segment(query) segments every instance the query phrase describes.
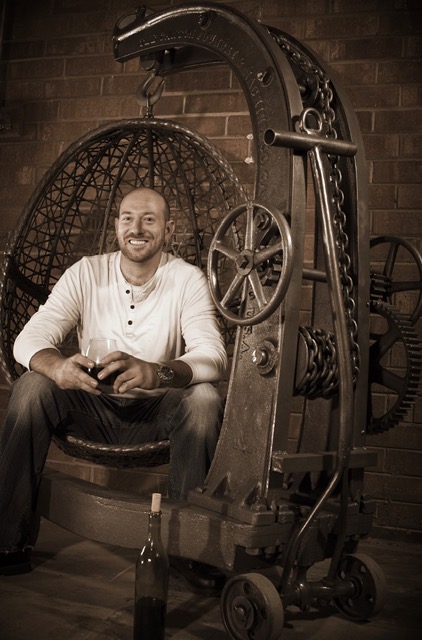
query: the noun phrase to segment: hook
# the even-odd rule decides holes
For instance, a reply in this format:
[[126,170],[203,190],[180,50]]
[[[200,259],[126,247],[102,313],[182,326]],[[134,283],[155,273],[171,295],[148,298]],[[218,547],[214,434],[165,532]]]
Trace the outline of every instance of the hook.
[[152,93],[148,93],[148,89],[154,81],[157,73],[157,72],[154,68],[146,79],[138,88],[136,92],[136,98],[138,103],[142,106],[146,106],[148,111],[160,98],[162,94],[164,87],[165,80],[163,78],[155,89]]

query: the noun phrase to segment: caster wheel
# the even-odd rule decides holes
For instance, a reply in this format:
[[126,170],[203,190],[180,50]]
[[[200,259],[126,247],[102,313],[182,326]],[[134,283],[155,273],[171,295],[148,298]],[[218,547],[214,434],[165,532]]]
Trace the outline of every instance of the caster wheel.
[[278,640],[283,630],[284,618],[283,606],[277,590],[271,581],[265,576],[255,573],[236,576],[227,582],[223,590],[221,598],[221,614],[225,627],[231,638],[235,640]]
[[371,558],[363,554],[353,554],[345,557],[340,564],[338,575],[342,580],[347,580],[353,583],[354,591],[352,595],[339,598],[334,598],[335,605],[342,614],[346,617],[355,620],[366,620],[378,614],[384,606],[387,588],[384,575],[378,564]]

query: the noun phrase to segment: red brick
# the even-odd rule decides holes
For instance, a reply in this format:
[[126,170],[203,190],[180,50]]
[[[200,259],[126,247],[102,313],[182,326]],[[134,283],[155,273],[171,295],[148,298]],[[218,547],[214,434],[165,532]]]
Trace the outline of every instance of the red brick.
[[[398,206],[401,208],[412,208],[421,210],[422,200],[422,184],[417,185],[413,184],[411,185],[398,185]],[[420,213],[420,218],[422,221],[422,210]],[[422,224],[420,227],[421,234],[422,232]]]
[[376,211],[373,215],[373,233],[377,235],[395,234],[400,233],[400,235],[412,236],[415,231],[415,213],[411,211]]
[[410,135],[404,135],[400,136],[400,155],[406,158],[420,158],[421,154],[422,142],[422,135],[414,133]]
[[[226,129],[226,116],[219,117],[217,116],[213,118],[204,118],[200,116],[198,117],[193,117],[187,118],[188,128],[192,129],[201,135],[208,138],[219,137],[223,137]],[[183,119],[180,119],[181,123],[183,124]]]
[[372,112],[368,111],[357,111],[356,114],[358,121],[361,133],[367,133],[371,132],[372,128]]
[[301,15],[306,17],[312,15],[324,15],[329,13],[330,4],[328,0],[304,0],[292,4],[291,0],[263,0],[262,7],[263,15],[270,17],[286,17],[288,18],[293,15]]
[[340,76],[345,87],[349,87],[355,85],[373,85],[376,80],[376,65],[368,62],[354,62],[352,63],[333,63],[331,66]]
[[368,191],[369,207],[372,209],[379,209],[394,208],[396,199],[396,187],[393,185],[368,185]]
[[[260,16],[260,10],[258,3],[254,0],[232,0],[228,3],[219,0],[219,2],[227,5],[237,10],[250,17],[258,19]],[[185,0],[176,0],[175,4],[185,4]],[[167,10],[169,7],[170,2],[165,2],[164,5]],[[160,4],[160,2],[157,3]]]
[[0,187],[6,187],[12,185],[34,185],[34,170],[33,166],[27,165],[23,165],[20,167],[6,165],[1,167],[0,176]]
[[59,101],[52,101],[45,102],[47,101],[31,102],[26,103],[24,111],[26,121],[31,122],[43,122],[57,119],[60,104]]
[[102,10],[97,12],[89,12],[82,14],[74,13],[69,21],[69,31],[66,33],[79,35],[95,33],[99,34],[103,33],[111,37],[116,20],[116,16],[106,11]]
[[167,93],[177,92],[181,92],[212,91],[227,90],[231,88],[231,79],[232,75],[230,69],[224,68],[214,68],[211,73],[205,73],[204,70],[185,72],[181,74],[176,74],[166,77],[165,82],[165,88]]
[[[138,6],[131,0],[109,0],[110,10],[118,15],[123,15],[133,10],[134,6]],[[168,8],[169,2],[165,0],[154,0],[149,2],[148,1],[148,6],[153,8],[157,12],[163,9]]]
[[319,56],[320,60],[327,64],[325,66],[327,73],[329,73],[328,63],[330,62],[330,40],[312,40],[309,47],[311,53],[314,52]]
[[107,118],[111,119],[120,115],[120,102],[118,98],[106,97],[98,98],[82,98],[60,102],[59,114],[60,118],[64,119],[85,120],[88,118]]
[[386,132],[407,133],[411,133],[421,129],[422,127],[422,110],[400,109],[402,110],[377,111],[375,114],[375,118],[374,131],[377,133]]
[[91,56],[71,58],[66,60],[66,76],[77,76],[100,75],[117,73],[117,74],[121,72],[121,65],[115,61],[111,56],[105,55],[100,56]]
[[104,48],[104,36],[93,34],[88,37],[53,38],[48,40],[46,44],[46,55],[49,56],[61,56],[59,57],[70,56],[93,55],[102,53]]
[[304,40],[305,26],[305,22],[303,18],[270,16],[260,19],[261,24],[266,24],[285,33],[301,42]]
[[45,42],[41,41],[10,42],[9,41],[4,54],[4,60],[19,60],[35,58],[39,58],[43,56],[45,52]]
[[391,38],[365,38],[334,40],[331,44],[332,60],[337,61],[363,60],[385,58],[400,58],[402,50],[402,39],[398,37]]
[[115,75],[104,78],[103,83],[102,94],[112,96],[126,96],[131,95],[135,96],[138,88],[142,81],[129,75]]
[[226,138],[213,139],[214,144],[223,152],[223,155],[230,160],[234,160],[234,159],[243,161],[248,155],[248,141],[244,139],[235,138],[230,140]]
[[14,29],[14,35],[17,40],[32,40],[35,33],[40,40],[46,41],[53,33],[55,37],[68,34],[70,30],[70,25],[69,21],[64,20],[62,15],[57,15],[54,16],[46,12],[44,16],[39,3],[32,3],[32,11],[30,4],[26,3],[26,11],[25,20],[19,22]]
[[172,95],[173,96],[163,95],[158,102],[154,107],[154,114],[159,115],[169,115],[173,116],[178,115],[184,112],[184,97]]
[[401,160],[396,161],[378,161],[373,163],[373,182],[378,183],[419,183],[422,179],[422,160],[409,161]]
[[247,111],[247,105],[243,94],[225,93],[221,94],[187,95],[186,102],[185,113],[223,113],[221,112],[231,113],[241,111]]
[[401,451],[396,449],[393,451],[387,451],[385,462],[385,470],[389,473],[407,476],[414,476],[418,477],[422,476],[422,451],[409,451],[403,450]]
[[26,80],[8,82],[5,89],[5,97],[7,102],[25,101],[29,100],[40,99],[44,96],[44,90],[43,83],[38,80],[36,81],[32,81],[25,79]]
[[44,78],[59,77],[63,75],[64,64],[63,60],[57,59],[49,59],[44,58],[37,60],[27,60],[23,62],[11,62],[8,66],[8,77],[13,80],[16,79],[25,79]]
[[418,83],[421,79],[421,68],[420,61],[411,61],[407,60],[399,61],[390,61],[386,62],[380,62],[378,68],[378,82],[385,84],[398,83],[402,84],[409,83]]
[[137,74],[140,80],[146,78],[147,74],[141,66],[139,58],[135,58],[128,60],[123,63],[116,61],[120,65],[121,73],[126,74]]
[[388,503],[378,505],[378,525],[392,527],[404,530],[408,529],[416,531],[422,531],[422,505],[410,504],[401,504],[388,501]]
[[334,33],[336,38],[345,37],[352,37],[375,36],[378,32],[378,16],[368,15],[356,16],[358,15],[338,15],[334,16],[330,15],[326,15],[316,18],[308,18],[306,21],[305,38],[324,38],[331,37]]
[[101,86],[101,78],[68,78],[66,79],[46,81],[44,87],[45,97],[49,99],[60,98],[67,98],[91,96],[97,96],[100,94]]
[[399,107],[400,92],[398,86],[394,87],[389,87],[387,91],[385,86],[375,85],[373,86],[348,87],[347,93],[355,109],[364,108],[395,107]]
[[137,118],[143,115],[143,109],[136,101],[135,97],[124,97],[120,99],[120,110],[119,117],[124,119],[133,118]]
[[403,495],[406,503],[418,503],[420,498],[420,483],[419,479],[410,477],[403,477],[396,474],[392,475],[384,473],[376,473],[368,472],[365,476],[364,487],[364,491],[373,498],[379,500],[387,499],[398,502],[404,502]]
[[233,114],[228,117],[227,126],[227,133],[229,136],[244,135],[248,135],[252,131],[251,121],[249,116]]
[[59,11],[64,14],[77,12],[82,13],[89,11],[100,11],[104,9],[104,4],[103,0],[90,0],[87,4],[86,0],[59,0],[59,2],[57,3]]
[[252,186],[254,185],[255,175],[255,165],[247,164],[243,161],[231,161],[230,163],[241,182],[243,186],[247,189],[250,197],[252,197]]
[[422,85],[409,85],[411,86],[402,87],[401,94],[401,105],[404,107],[416,107],[422,104]]
[[384,159],[397,157],[399,154],[399,136],[396,136],[387,134],[385,135],[363,135],[363,142],[365,149],[366,158],[370,160],[380,158]]
[[[29,198],[32,193],[33,189],[32,185],[20,185],[18,189],[13,189],[9,187],[1,190],[2,195],[1,199],[2,205],[5,209],[10,208],[14,206],[18,208],[19,214],[24,205]],[[29,163],[31,161],[30,156],[28,158]]]
[[40,126],[40,140],[46,142],[50,140],[53,141],[57,140],[66,141],[70,144],[82,136],[92,128],[92,121],[81,121],[79,122],[60,122],[44,124]]
[[405,38],[404,39],[404,56],[410,58],[418,58],[422,57],[422,36],[410,36]]
[[387,34],[399,34],[402,36],[408,34],[421,33],[422,17],[422,11],[398,11],[385,14],[380,13],[379,32],[380,35]]
[[360,13],[371,12],[390,11],[395,8],[395,0],[354,0],[352,3],[347,0],[333,0],[332,7],[332,13],[346,13],[358,12]]

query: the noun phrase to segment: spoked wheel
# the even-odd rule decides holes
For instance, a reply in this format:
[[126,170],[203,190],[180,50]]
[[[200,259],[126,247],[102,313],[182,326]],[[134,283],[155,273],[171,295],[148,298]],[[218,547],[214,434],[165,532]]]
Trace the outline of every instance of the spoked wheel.
[[233,640],[279,640],[283,630],[284,618],[283,605],[277,590],[271,581],[264,576],[257,573],[251,573],[236,576],[227,582],[222,593],[221,602],[221,615],[227,631]]
[[380,236],[371,240],[370,247],[381,253],[377,258],[378,267],[381,266],[382,272],[376,270],[371,272],[371,298],[380,299],[393,305],[402,311],[402,301],[411,307],[409,320],[414,325],[422,314],[422,257],[413,245],[404,239],[393,236]]
[[[211,292],[215,303],[223,317],[241,326],[258,324],[270,316],[276,309],[282,300],[289,285],[293,263],[292,258],[292,244],[290,228],[285,217],[274,208],[270,209],[256,202],[248,202],[233,209],[221,222],[215,234],[210,247],[208,259],[208,270]],[[254,304],[245,310],[247,299],[254,299]]]
[[343,615],[350,619],[363,621],[375,616],[380,612],[384,605],[387,590],[385,577],[379,565],[371,558],[363,554],[347,555],[340,564],[338,575],[342,580],[352,581],[354,591],[352,595],[343,597],[334,598],[335,605]]

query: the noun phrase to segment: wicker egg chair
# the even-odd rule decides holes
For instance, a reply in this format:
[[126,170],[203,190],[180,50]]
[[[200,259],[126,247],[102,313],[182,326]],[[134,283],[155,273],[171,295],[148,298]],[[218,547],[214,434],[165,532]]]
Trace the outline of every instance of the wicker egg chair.
[[[114,218],[121,197],[133,188],[143,186],[157,188],[168,200],[177,227],[169,251],[205,270],[207,262],[208,248],[221,217],[246,198],[243,188],[229,164],[215,146],[201,136],[174,122],[147,117],[110,123],[89,133],[71,145],[58,159],[44,177],[29,201],[6,248],[2,270],[1,297],[1,365],[9,383],[22,374],[23,368],[13,359],[13,342],[31,316],[46,299],[52,287],[67,268],[83,256],[116,250],[114,234]],[[93,462],[121,468],[165,464],[169,459],[169,440],[130,446],[105,445],[72,436],[63,437],[55,435],[53,440],[67,454]],[[221,317],[221,327],[229,353],[234,340],[235,328]],[[75,334],[70,334],[61,349],[68,354],[76,350]]]

